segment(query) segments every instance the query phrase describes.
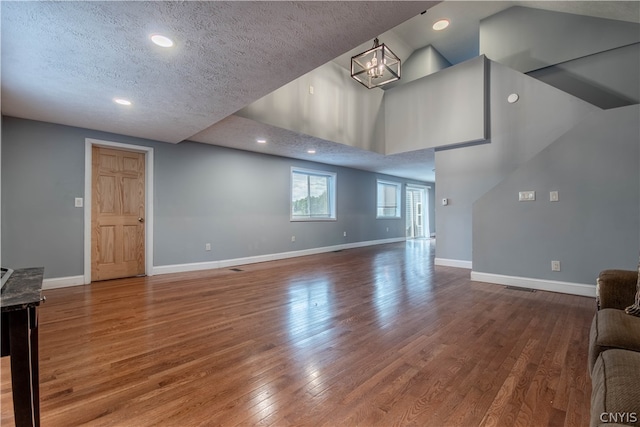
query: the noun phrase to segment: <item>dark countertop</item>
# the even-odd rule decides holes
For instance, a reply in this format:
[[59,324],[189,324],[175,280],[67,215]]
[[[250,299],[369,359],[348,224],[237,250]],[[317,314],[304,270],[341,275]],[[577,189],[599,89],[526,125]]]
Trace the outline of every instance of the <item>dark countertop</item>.
[[40,305],[42,298],[42,288],[44,269],[43,267],[16,269],[6,283],[1,294],[1,311],[3,312],[24,309],[28,307]]

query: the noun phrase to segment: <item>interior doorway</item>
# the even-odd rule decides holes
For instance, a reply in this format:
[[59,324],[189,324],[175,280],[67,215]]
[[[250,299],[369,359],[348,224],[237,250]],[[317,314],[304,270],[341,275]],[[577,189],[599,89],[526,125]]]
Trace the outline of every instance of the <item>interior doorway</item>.
[[142,275],[153,276],[153,147],[143,146],[85,138],[84,254],[84,283],[88,284],[96,280]]
[[144,153],[113,149],[93,145],[92,150],[92,256],[91,277],[92,281],[136,276],[145,274],[145,231],[144,227],[145,207],[145,157]]
[[429,200],[427,195],[428,187],[413,185],[407,185],[406,190],[406,235],[407,239],[426,238],[430,237],[429,216]]

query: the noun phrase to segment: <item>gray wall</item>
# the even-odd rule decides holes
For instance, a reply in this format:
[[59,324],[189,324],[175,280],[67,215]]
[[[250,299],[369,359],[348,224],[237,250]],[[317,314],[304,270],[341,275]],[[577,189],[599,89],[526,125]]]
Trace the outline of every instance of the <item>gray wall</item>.
[[[472,261],[472,206],[475,201],[505,178],[522,164],[529,160],[584,118],[589,113],[599,111],[596,107],[552,87],[490,60],[490,143],[436,152],[435,158],[436,170],[436,218],[437,236],[436,257],[464,261]],[[515,104],[507,103],[506,98],[511,93],[518,93],[521,99]],[[449,198],[449,206],[441,206],[441,198]]]
[[47,277],[56,277],[83,274],[83,233],[84,215],[82,209],[74,208],[74,197],[84,197],[84,137],[71,128],[66,128],[64,133],[56,132],[56,126],[42,123],[20,120],[4,116],[2,122],[2,236],[2,265],[14,268],[46,266],[45,273]]
[[443,69],[451,66],[451,63],[437,50],[432,46],[428,45],[413,52],[401,65],[401,79],[383,86],[382,89],[387,90],[405,84],[423,77],[437,72]]
[[484,54],[490,59],[501,63],[521,72],[527,72],[634,43],[640,42],[640,25],[636,23],[619,21],[523,7],[514,7],[482,20],[480,26],[480,54]]
[[[237,115],[264,123],[323,139],[379,153],[384,155],[384,121],[377,119],[384,117],[383,100],[384,91],[376,88],[368,90],[351,78],[347,70],[332,61],[280,88],[237,112]],[[309,86],[314,86],[314,94],[309,94]]]
[[[158,266],[229,259],[380,239],[404,237],[404,219],[376,220],[376,181],[378,177],[405,183],[408,180],[356,170],[188,142],[175,145],[77,128],[3,116],[2,132],[2,263],[13,267],[44,266],[46,278],[83,275],[83,209],[74,207],[74,198],[84,196],[84,148],[85,137],[154,147],[154,265]],[[293,166],[337,172],[337,222],[289,222],[290,168]],[[213,245],[210,252],[203,250],[207,241]],[[296,243],[291,242],[291,235],[296,235]]]
[[429,148],[481,141],[486,138],[486,87],[485,58],[481,56],[389,90],[385,91],[385,132],[386,154],[396,154]]
[[[592,284],[599,271],[608,268],[621,268],[632,269],[636,266],[639,249],[640,215],[638,194],[640,190],[640,138],[638,124],[640,108],[635,105],[591,114],[584,121],[561,137],[478,200],[473,207],[473,270],[479,272],[533,278]],[[536,190],[536,201],[518,202],[518,191]],[[551,272],[551,260],[560,260],[561,272]],[[559,202],[550,202],[549,191],[559,191]]]

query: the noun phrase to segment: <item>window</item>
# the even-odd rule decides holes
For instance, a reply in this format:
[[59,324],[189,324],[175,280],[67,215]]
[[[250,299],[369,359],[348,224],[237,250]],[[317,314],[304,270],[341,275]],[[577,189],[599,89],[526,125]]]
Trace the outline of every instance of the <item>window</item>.
[[291,181],[291,221],[298,221],[332,220],[336,220],[336,205],[335,201],[336,173],[292,168]]
[[378,180],[377,183],[377,218],[401,218],[401,184],[393,182]]

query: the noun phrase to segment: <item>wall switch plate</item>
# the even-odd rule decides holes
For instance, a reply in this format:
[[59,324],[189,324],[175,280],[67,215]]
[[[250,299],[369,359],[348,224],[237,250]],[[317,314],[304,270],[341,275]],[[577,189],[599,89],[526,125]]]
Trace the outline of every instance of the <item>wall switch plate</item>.
[[76,197],[74,201],[74,207],[83,207],[83,198]]
[[550,194],[550,201],[554,202],[559,201],[559,196],[558,191],[551,191]]
[[561,271],[560,266],[560,261],[551,261],[551,270],[556,272]]
[[520,192],[519,193],[519,201],[535,201],[535,191],[522,191]]
[[314,93],[314,86],[310,85],[309,88],[309,94],[313,95]]
[[210,243],[206,243],[205,245],[205,249],[206,251],[210,251],[211,249],[211,245]]
[[443,206],[447,206],[449,201],[448,200],[447,198],[443,198],[442,200],[442,204]]
[[296,237],[294,236],[291,237],[291,242],[295,242],[296,241]]

